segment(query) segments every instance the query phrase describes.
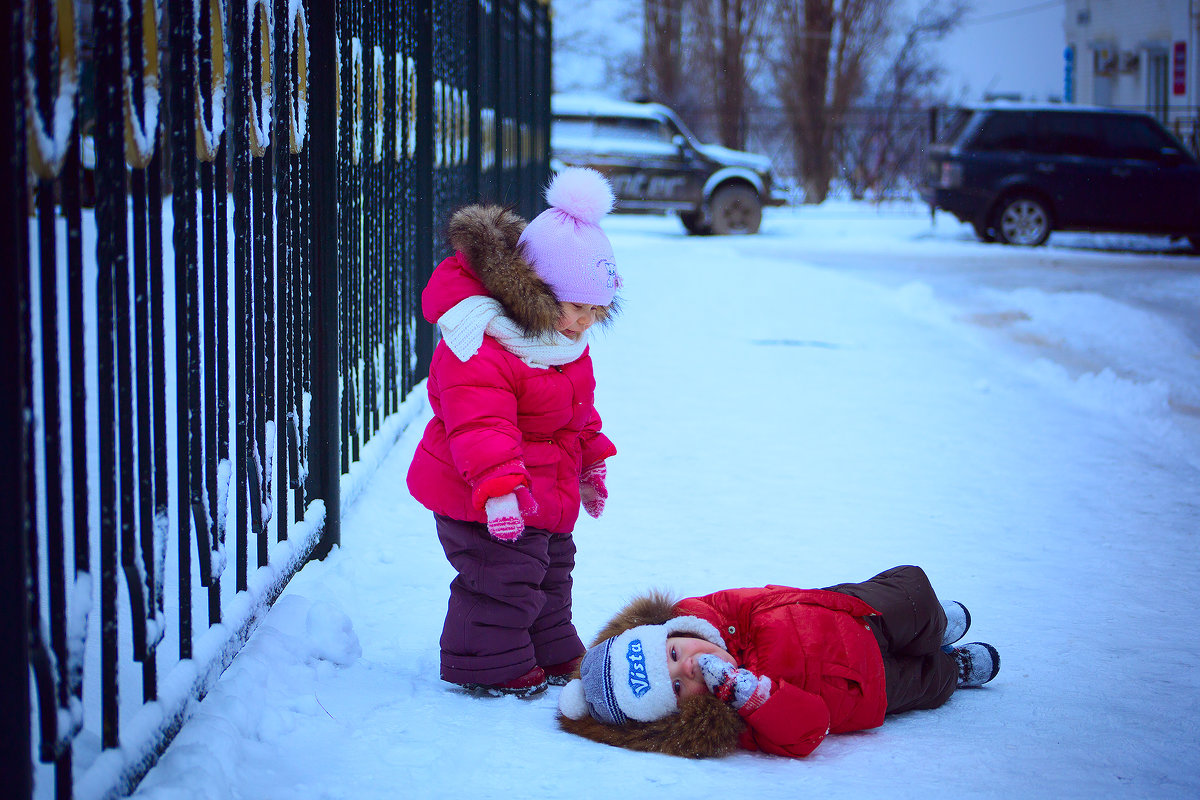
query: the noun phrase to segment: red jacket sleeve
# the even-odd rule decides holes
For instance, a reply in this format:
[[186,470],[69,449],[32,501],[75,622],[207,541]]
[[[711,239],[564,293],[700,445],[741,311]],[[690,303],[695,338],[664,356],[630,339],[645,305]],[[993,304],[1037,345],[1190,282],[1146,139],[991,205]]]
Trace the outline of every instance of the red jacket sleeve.
[[740,743],[743,748],[778,755],[794,757],[807,756],[820,744],[829,732],[830,724],[829,710],[821,697],[784,682],[779,682],[773,687],[768,701],[744,718],[748,727],[741,735]]

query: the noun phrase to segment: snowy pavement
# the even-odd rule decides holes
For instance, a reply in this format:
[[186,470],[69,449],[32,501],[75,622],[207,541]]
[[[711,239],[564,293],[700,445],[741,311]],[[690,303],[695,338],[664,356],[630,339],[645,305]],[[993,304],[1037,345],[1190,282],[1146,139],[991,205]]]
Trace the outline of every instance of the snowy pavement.
[[[580,518],[574,620],[586,642],[627,597],[653,586],[685,595],[772,582],[808,587],[861,579],[901,562],[923,565],[942,597],[964,601],[975,618],[968,639],[992,642],[1003,656],[1000,675],[984,689],[958,692],[944,708],[894,717],[877,730],[829,738],[806,760],[743,753],[707,763],[629,752],[571,737],[555,725],[556,688],[533,700],[471,698],[438,680],[438,640],[452,571],[440,551],[430,515],[407,495],[404,474],[428,413],[423,406],[344,519],[341,549],[302,570],[136,794],[154,800],[305,798],[561,798],[645,796],[647,790],[691,797],[989,797],[1200,797],[1200,640],[1190,628],[1200,606],[1200,411],[1200,353],[1187,334],[1161,316],[1086,290],[1056,292],[1033,286],[942,294],[919,278],[879,281],[806,262],[805,250],[872,247],[880,264],[892,253],[974,256],[988,249],[942,218],[934,227],[919,208],[882,213],[860,205],[826,225],[818,208],[769,212],[760,238],[687,238],[672,218],[618,217],[607,223],[626,285],[624,314],[594,338],[598,407],[620,454],[609,462],[611,496],[603,519]],[[1200,259],[1126,251],[1112,257],[1178,265],[1180,281],[1163,290],[1200,296]]]

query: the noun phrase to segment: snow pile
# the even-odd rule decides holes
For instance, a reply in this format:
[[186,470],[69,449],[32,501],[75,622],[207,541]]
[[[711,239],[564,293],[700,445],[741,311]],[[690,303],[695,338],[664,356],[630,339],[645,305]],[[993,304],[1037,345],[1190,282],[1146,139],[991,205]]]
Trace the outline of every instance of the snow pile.
[[163,760],[143,781],[136,796],[220,800],[240,796],[239,784],[244,778],[237,767],[243,749],[257,742],[277,741],[289,735],[304,717],[326,714],[317,691],[322,677],[357,661],[362,651],[350,620],[334,603],[289,593],[279,599],[270,614],[171,745],[172,758]]

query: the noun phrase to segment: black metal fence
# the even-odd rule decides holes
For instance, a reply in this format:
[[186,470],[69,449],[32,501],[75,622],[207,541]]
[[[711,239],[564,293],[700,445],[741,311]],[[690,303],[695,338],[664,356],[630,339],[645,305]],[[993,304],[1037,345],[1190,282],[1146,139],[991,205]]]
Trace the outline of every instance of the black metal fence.
[[343,486],[366,447],[385,447],[404,400],[425,375],[434,332],[420,317],[419,294],[436,259],[445,254],[439,232],[450,209],[478,197],[512,204],[527,217],[537,213],[549,159],[550,20],[548,4],[532,0],[16,0],[0,12],[0,168],[3,264],[0,268],[0,436],[0,492],[6,557],[0,559],[0,679],[4,708],[0,730],[6,797],[102,797],[127,793],[145,773],[299,566],[338,543]]

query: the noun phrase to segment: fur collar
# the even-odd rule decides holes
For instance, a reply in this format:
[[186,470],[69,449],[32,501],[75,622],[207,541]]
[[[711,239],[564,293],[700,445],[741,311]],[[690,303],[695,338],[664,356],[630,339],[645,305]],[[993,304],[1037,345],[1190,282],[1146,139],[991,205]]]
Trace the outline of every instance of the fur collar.
[[[746,726],[739,714],[725,703],[710,695],[703,695],[682,700],[679,713],[648,723],[632,721],[622,726],[607,725],[589,716],[576,720],[558,714],[559,726],[567,731],[602,743],[639,751],[656,752],[685,757],[700,758],[724,755],[737,748],[739,736]],[[639,625],[662,624],[679,615],[675,600],[665,593],[653,591],[646,595],[635,598],[613,617],[600,631],[591,646]],[[579,678],[577,667],[572,677]]]
[[458,210],[451,218],[448,228],[448,239],[451,246],[464,255],[467,262],[489,294],[501,303],[507,316],[520,326],[527,335],[537,336],[553,332],[560,316],[558,301],[547,283],[541,279],[520,252],[517,242],[527,223],[519,215],[501,206],[470,205]]

